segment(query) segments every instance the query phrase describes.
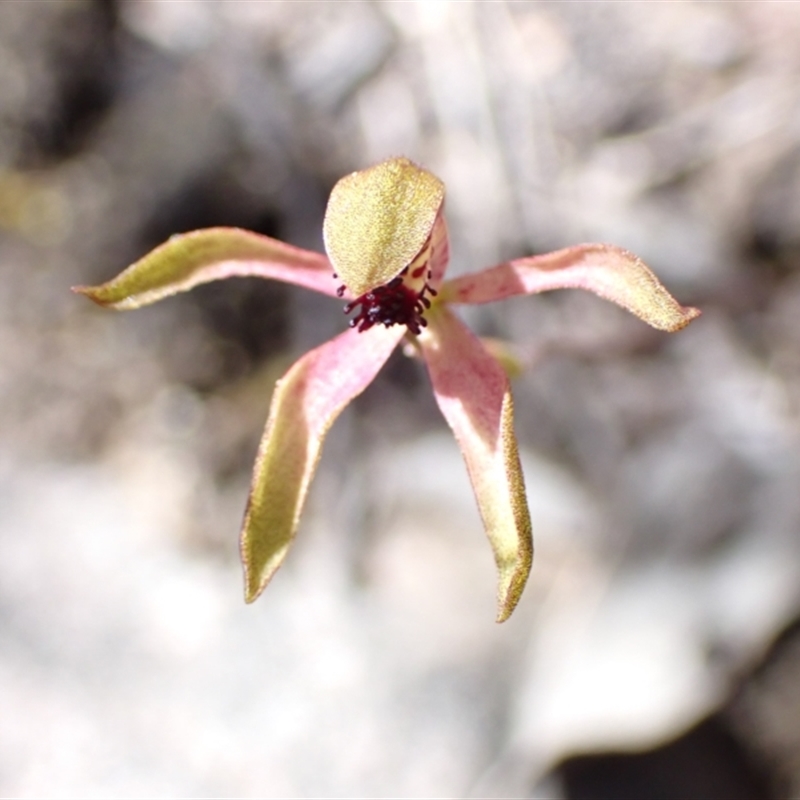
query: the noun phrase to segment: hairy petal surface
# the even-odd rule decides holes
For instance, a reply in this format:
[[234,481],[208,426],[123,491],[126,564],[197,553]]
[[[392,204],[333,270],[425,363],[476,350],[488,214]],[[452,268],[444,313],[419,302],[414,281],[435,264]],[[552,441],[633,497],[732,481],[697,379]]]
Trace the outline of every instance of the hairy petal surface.
[[271,238],[240,229],[219,227],[175,235],[108,282],[94,287],[74,287],[73,291],[86,295],[98,304],[117,309],[135,309],[203,283],[235,276],[256,276],[290,283],[336,297],[336,285],[330,263],[324,255],[298,248]]
[[466,326],[446,308],[437,305],[429,318],[429,326],[419,339],[439,407],[453,431],[464,457],[487,534],[493,549],[498,570],[498,623],[508,618],[519,600],[531,568],[533,551],[530,520],[513,424],[513,407],[508,378],[501,367]]
[[303,356],[297,361],[277,384],[272,399],[267,426],[259,447],[240,541],[241,553],[245,574],[245,600],[250,603],[259,595],[282,562],[296,531],[310,484],[320,456],[324,439],[332,423],[349,402],[368,386],[405,333],[404,326],[389,328],[375,327],[363,333],[351,329]]
[[326,251],[338,275],[353,295],[358,296],[387,283],[411,263],[424,247],[430,236],[444,197],[444,185],[436,176],[405,158],[391,158],[372,167],[345,176],[333,187],[326,210],[323,231]]
[[442,288],[442,299],[458,303],[486,303],[521,294],[533,294],[555,289],[572,288],[585,289],[621,306],[657,329],[673,332],[681,329],[701,313],[698,309],[679,305],[640,258],[624,249],[606,244],[583,244],[541,255],[509,261],[473,275],[466,275],[445,283]]
[[439,211],[431,233],[429,266],[431,274],[429,282],[434,289],[438,289],[442,282],[448,265],[450,256],[448,231],[444,216],[443,210]]

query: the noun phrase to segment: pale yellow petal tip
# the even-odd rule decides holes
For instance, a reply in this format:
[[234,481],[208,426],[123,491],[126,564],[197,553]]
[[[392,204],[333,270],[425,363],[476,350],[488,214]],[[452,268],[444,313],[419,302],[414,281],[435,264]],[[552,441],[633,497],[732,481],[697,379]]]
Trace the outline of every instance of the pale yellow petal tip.
[[288,545],[282,548],[268,556],[260,555],[251,549],[252,540],[246,542],[243,535],[240,541],[240,550],[244,576],[244,598],[246,604],[251,604],[261,596],[282,563],[288,550]]
[[99,296],[98,290],[102,287],[86,286],[73,286],[69,288],[73,293],[85,296],[97,304],[103,306],[105,304]]
[[669,330],[669,332],[676,332],[686,327],[695,319],[701,316],[702,312],[701,310],[695,307],[682,307],[682,317],[676,323],[674,327]]
[[527,536],[523,536],[522,546],[518,555],[518,563],[513,570],[501,571],[499,578],[498,593],[498,608],[496,622],[501,623],[507,620],[516,608],[523,593],[532,568],[533,554],[532,547],[526,545],[530,540]]
[[341,179],[334,187],[327,206],[323,227],[323,234],[326,251],[335,271],[353,295],[357,296],[388,282],[409,265],[422,249],[431,233],[444,198],[445,186],[437,177],[405,158],[392,158],[367,169],[353,173]]
[[146,304],[146,293],[141,293],[138,297],[122,292],[118,289],[119,275],[117,277],[105,283],[93,286],[74,286],[69,289],[74,293],[84,296],[96,304],[104,308],[114,310],[132,310]]
[[497,624],[501,624],[509,619],[515,609],[519,599],[519,597],[513,598],[507,597],[503,599],[498,600],[498,612],[495,621]]
[[265,587],[260,585],[252,585],[246,575],[245,580],[245,594],[244,598],[246,604],[252,604],[262,593]]
[[242,555],[242,562],[244,574],[244,598],[246,604],[251,604],[260,597],[266,588],[277,569],[282,559],[276,564],[272,563],[259,570],[253,562],[253,559],[248,555]]
[[492,536],[499,575],[498,582],[498,614],[496,620],[499,624],[508,619],[518,604],[527,582],[533,563],[533,544],[532,527],[528,508],[523,475],[514,428],[513,415],[513,399],[508,391],[503,400],[501,424],[501,437],[513,519],[513,533],[507,537]]
[[100,307],[113,310],[133,310],[145,304],[135,297],[128,295],[123,295],[116,291],[113,285],[113,280],[96,286],[79,286],[71,287],[71,292],[84,296]]
[[243,544],[240,542],[241,560],[243,569],[244,587],[244,599],[246,604],[250,604],[254,602],[260,594],[262,589],[255,580],[250,560],[245,551]]
[[248,506],[239,540],[239,547],[240,559],[243,571],[244,587],[244,599],[246,604],[251,604],[262,594],[269,580],[269,576],[265,574],[264,569],[258,570],[252,548],[253,543],[250,531],[251,510]]
[[665,309],[660,307],[650,308],[646,307],[630,309],[637,316],[652,327],[668,333],[675,333],[683,329],[702,314],[699,309],[691,307],[682,307],[672,300],[671,306]]

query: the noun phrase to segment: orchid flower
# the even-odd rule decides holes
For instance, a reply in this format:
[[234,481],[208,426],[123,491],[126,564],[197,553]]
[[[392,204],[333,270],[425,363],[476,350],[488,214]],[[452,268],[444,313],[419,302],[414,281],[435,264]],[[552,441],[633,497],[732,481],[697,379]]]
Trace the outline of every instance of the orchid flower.
[[444,185],[437,177],[404,158],[393,158],[343,178],[334,186],[325,215],[323,233],[327,256],[237,228],[213,228],[176,235],[104,285],[74,288],[100,305],[118,309],[134,309],[209,281],[236,276],[256,276],[286,282],[346,300],[345,313],[355,313],[346,331],[302,356],[275,386],[266,428],[259,446],[240,540],[247,603],[256,599],[282,563],[294,537],[327,432],[340,412],[371,383],[394,349],[405,339],[426,362],[435,398],[461,449],[498,569],[498,623],[508,618],[519,600],[531,568],[533,551],[531,528],[516,438],[509,378],[500,363],[452,310],[451,305],[481,303],[562,288],[583,288],[619,305],[663,331],[678,331],[699,314],[699,310],[680,306],[639,258],[620,248],[604,244],[582,244],[546,254],[508,261],[478,273],[444,281],[450,251],[443,213]]

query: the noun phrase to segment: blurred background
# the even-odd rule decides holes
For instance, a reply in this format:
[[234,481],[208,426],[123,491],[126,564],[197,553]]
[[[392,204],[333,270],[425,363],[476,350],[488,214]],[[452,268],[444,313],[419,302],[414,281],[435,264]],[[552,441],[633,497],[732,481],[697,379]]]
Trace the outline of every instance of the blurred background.
[[[734,800],[800,797],[800,48],[800,3],[323,2],[6,0],[0,4],[0,790],[3,796],[532,797],[571,800]],[[236,538],[273,383],[298,355],[344,328],[340,304],[293,287],[244,279],[209,285],[135,313],[113,314],[69,293],[70,285],[103,282],[176,231],[233,224],[319,250],[326,195],[341,175],[399,153],[415,159],[446,181],[454,274],[583,241],[609,241],[641,254],[683,304],[702,306],[704,316],[676,336],[661,334],[593,296],[567,291],[464,311],[480,334],[514,339],[532,366],[513,386],[536,545],[534,573],[512,620],[494,625],[495,570],[458,450],[436,408],[422,367],[399,354],[333,427],[295,547],[256,605],[244,606]]]

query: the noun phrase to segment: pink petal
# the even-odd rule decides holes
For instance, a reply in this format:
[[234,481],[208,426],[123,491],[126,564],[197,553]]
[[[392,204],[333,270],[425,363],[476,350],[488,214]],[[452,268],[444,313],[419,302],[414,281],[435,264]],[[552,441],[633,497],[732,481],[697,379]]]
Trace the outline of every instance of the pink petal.
[[682,307],[667,291],[648,267],[635,255],[621,248],[604,244],[582,244],[542,255],[510,261],[473,275],[466,275],[447,282],[442,288],[442,298],[450,302],[473,303],[485,303],[520,294],[532,294],[561,288],[583,288],[621,306],[656,328],[672,332],[681,329],[701,313],[697,308]]
[[429,326],[419,338],[439,407],[453,431],[464,457],[487,534],[494,552],[499,574],[498,593],[498,622],[504,621],[513,611],[522,593],[531,567],[533,551],[530,522],[513,424],[513,406],[508,379],[503,369],[462,322],[444,307],[437,305],[428,316]]
[[433,227],[431,234],[430,255],[429,266],[431,273],[430,284],[433,288],[437,289],[443,280],[445,272],[449,262],[449,239],[443,209],[440,209]]
[[188,290],[199,284],[234,276],[256,276],[291,283],[335,297],[337,287],[332,268],[326,257],[321,254],[301,249],[274,239],[240,229],[217,227],[174,236],[106,283],[95,287],[74,287],[73,291],[84,294],[101,305],[119,309],[135,309],[176,293]]
[[252,602],[262,591],[282,562],[295,533],[326,434],[336,418],[349,402],[366,388],[383,365],[406,331],[401,325],[390,328],[375,327],[363,333],[351,329],[303,356],[276,385],[265,432],[261,441],[254,469],[249,499],[241,534],[241,552],[245,574],[245,594],[247,602]]

